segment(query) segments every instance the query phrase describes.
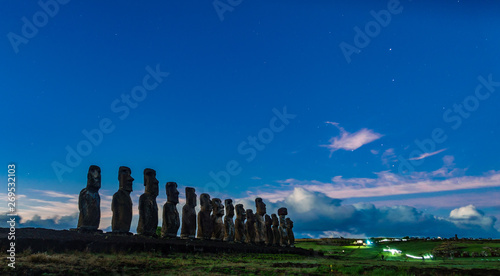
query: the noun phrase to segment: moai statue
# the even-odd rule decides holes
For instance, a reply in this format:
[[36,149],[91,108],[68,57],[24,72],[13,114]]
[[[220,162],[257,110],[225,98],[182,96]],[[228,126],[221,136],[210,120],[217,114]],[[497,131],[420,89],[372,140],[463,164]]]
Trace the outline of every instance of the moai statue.
[[198,214],[198,225],[197,238],[204,240],[211,239],[213,231],[213,225],[212,220],[210,214],[212,210],[212,206],[209,194],[205,193],[200,195],[200,210]]
[[224,218],[224,241],[227,242],[233,242],[235,237],[235,226],[233,221],[234,213],[234,208],[233,204],[232,199],[226,199],[225,202],[226,215]]
[[246,212],[247,217],[246,228],[247,239],[247,243],[254,244],[255,242],[256,236],[255,221],[255,216],[252,209],[247,209]]
[[272,224],[272,220],[270,216],[266,214],[265,217],[265,224],[266,234],[265,245],[267,245],[269,246],[273,244],[273,237]]
[[132,186],[134,180],[131,176],[131,172],[130,168],[123,166],[119,167],[119,173],[118,177],[119,183],[119,190],[113,195],[111,208],[113,213],[112,218],[112,233],[130,233],[130,227],[132,219],[132,202],[130,194],[133,191]]
[[278,209],[279,222],[279,226],[280,240],[280,246],[284,247],[288,245],[288,240],[287,229],[286,220],[285,218],[288,213],[286,208],[282,207],[283,208]]
[[80,213],[77,226],[78,230],[83,231],[97,231],[99,226],[101,213],[100,212],[100,201],[99,190],[101,187],[101,172],[100,167],[94,165],[90,165],[87,176],[87,184],[86,188],[82,189],[79,196],[78,203]]
[[247,242],[247,238],[245,228],[246,213],[242,204],[237,204],[235,207],[236,211],[235,228],[235,242],[241,243],[245,243]]
[[222,217],[224,216],[224,205],[222,205],[222,201],[218,198],[214,198],[213,200],[212,198],[212,205],[213,211],[211,216],[212,222],[213,227],[212,240],[221,241],[224,239],[224,225]]
[[176,206],[179,202],[179,192],[177,188],[178,187],[176,182],[167,182],[166,185],[167,202],[163,205],[163,219],[161,233],[163,238],[170,237],[176,237],[178,230],[180,226],[180,220],[178,211]]
[[196,203],[196,196],[195,189],[190,187],[185,187],[186,199],[186,203],[183,207],[182,217],[181,236],[182,239],[194,239],[196,232],[196,213],[195,209]]
[[279,246],[280,242],[279,222],[278,218],[276,214],[271,214],[272,225],[273,239],[272,245],[275,246]]
[[293,222],[290,218],[286,218],[287,233],[288,237],[288,242],[291,247],[294,247],[295,237],[294,239],[294,234],[292,228],[293,230]]
[[157,204],[156,199],[159,193],[159,182],[156,178],[156,171],[152,169],[144,169],[144,179],[145,193],[140,196],[139,201],[139,219],[137,228],[137,232],[139,235],[150,236],[157,236],[156,232],[158,225],[158,208]]
[[266,239],[266,228],[264,218],[265,213],[266,215],[266,205],[263,201],[262,198],[257,198],[255,199],[256,209],[255,219],[256,237],[256,243],[263,244],[265,243]]

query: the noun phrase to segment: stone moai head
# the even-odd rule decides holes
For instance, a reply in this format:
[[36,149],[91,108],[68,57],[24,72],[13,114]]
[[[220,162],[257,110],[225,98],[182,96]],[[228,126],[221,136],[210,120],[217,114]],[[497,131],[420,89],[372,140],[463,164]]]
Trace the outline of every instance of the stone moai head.
[[246,219],[246,214],[243,204],[237,204],[235,207],[236,211],[236,215],[238,219],[239,218],[243,220]]
[[201,211],[211,212],[212,210],[212,206],[210,198],[210,195],[206,193],[202,193],[200,196],[200,205]]
[[256,198],[255,200],[256,208],[256,212],[258,215],[263,216],[266,214],[266,205],[263,201],[262,198]]
[[230,217],[234,217],[234,208],[233,204],[232,199],[225,199],[225,206],[226,216]]
[[176,182],[167,182],[166,185],[167,202],[173,203],[175,204],[179,203],[179,192],[177,188],[178,186]]
[[287,228],[288,228],[292,229],[293,227],[293,222],[290,218],[286,218],[286,220]]
[[288,215],[287,208],[283,207],[281,208],[279,208],[278,211],[278,215],[280,216],[284,216]]
[[273,226],[277,227],[279,226],[279,222],[278,218],[276,214],[271,214],[272,224]]
[[272,224],[272,220],[270,216],[266,214],[265,217],[265,225],[267,226],[271,226]]
[[212,201],[213,214],[220,217],[224,216],[224,205],[222,205],[222,203],[221,199],[217,198],[213,198]]
[[144,171],[144,180],[145,192],[154,196],[158,196],[159,192],[159,185],[158,187],[159,182],[156,178],[156,171],[152,169],[146,168]]
[[101,187],[101,168],[95,165],[91,165],[89,168],[87,176],[87,189],[93,192],[97,192]]
[[121,189],[130,193],[131,192],[133,191],[132,185],[134,180],[131,175],[131,171],[130,168],[123,166],[122,165],[119,169],[119,173],[118,177],[120,190]]
[[197,205],[196,200],[196,196],[197,196],[195,192],[195,188],[190,187],[186,187],[185,189],[186,197],[186,205],[187,205],[194,208]]
[[246,211],[247,221],[253,221],[255,220],[255,216],[252,209],[247,209]]

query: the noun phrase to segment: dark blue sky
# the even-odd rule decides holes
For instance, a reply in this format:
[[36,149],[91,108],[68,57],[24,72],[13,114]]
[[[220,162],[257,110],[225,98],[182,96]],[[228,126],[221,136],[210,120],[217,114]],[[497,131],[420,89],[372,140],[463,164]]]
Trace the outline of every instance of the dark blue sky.
[[[13,162],[17,165],[18,191],[27,201],[20,203],[20,215],[27,219],[35,215],[69,215],[78,211],[73,197],[85,186],[87,168],[94,163],[102,168],[102,194],[109,196],[118,188],[117,175],[119,165],[129,166],[135,179],[134,194],[141,195],[144,168],[156,169],[159,182],[177,181],[181,189],[191,185],[200,193],[209,192],[214,196],[243,199],[262,195],[265,200],[289,204],[290,197],[300,192],[320,193],[332,198],[343,198],[344,204],[373,203],[376,207],[410,205],[427,214],[443,217],[470,235],[498,235],[499,227],[493,218],[499,218],[500,167],[498,139],[500,118],[497,114],[500,85],[500,20],[497,1],[479,1],[335,1],[215,1],[221,5],[237,4],[220,17],[212,1],[118,1],[111,3],[73,0],[66,3],[41,0],[49,5],[52,17],[36,2],[3,1],[0,48],[2,64],[0,68],[4,135],[0,145],[0,152],[5,164]],[[110,129],[74,164],[67,163],[68,147],[75,150],[91,142],[82,132],[98,128],[103,121],[111,123]],[[239,164],[227,185],[216,184],[209,174],[224,171],[232,159]],[[140,95],[143,78],[157,70],[168,73],[155,88]],[[288,113],[296,116],[278,132],[265,130],[285,106]],[[348,222],[325,226],[318,222],[316,230],[342,232],[349,227]],[[371,31],[373,36],[360,47],[355,28]],[[340,46],[346,43],[361,50],[346,57]],[[68,203],[68,212],[46,211],[60,203]],[[421,150],[417,141],[431,141],[435,130],[441,142],[424,143],[427,147]],[[381,26],[372,14],[390,15]],[[452,219],[471,219],[470,225],[461,225]],[[449,212],[470,206],[455,217]],[[153,86],[159,76],[154,74],[147,82]],[[357,226],[356,234],[371,234]],[[36,30],[25,26],[24,17]],[[252,135],[257,137],[257,144],[251,143]],[[47,191],[59,191],[59,196],[52,195]],[[108,228],[107,222],[101,222],[101,228]],[[412,165],[408,173],[403,164]],[[0,176],[6,179],[6,169]]]

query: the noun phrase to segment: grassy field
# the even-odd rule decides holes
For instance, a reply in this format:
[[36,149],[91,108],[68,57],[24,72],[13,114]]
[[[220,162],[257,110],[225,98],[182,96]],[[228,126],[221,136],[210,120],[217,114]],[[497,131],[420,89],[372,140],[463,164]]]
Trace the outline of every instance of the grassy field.
[[[85,252],[51,253],[39,253],[23,252],[17,256],[15,271],[8,267],[5,263],[0,270],[0,275],[85,275],[89,274],[102,275],[173,275],[238,274],[278,275],[282,274],[293,275],[323,275],[327,274],[340,275],[500,275],[500,257],[456,258],[437,258],[426,261],[407,258],[405,253],[417,256],[429,254],[436,248],[440,248],[444,245],[450,247],[450,242],[436,241],[416,241],[383,243],[369,246],[337,245],[334,240],[310,240],[298,242],[296,246],[308,249],[321,250],[325,253],[325,257],[309,257],[293,255],[251,254],[180,254],[162,255],[158,253],[110,254],[97,254]],[[500,249],[500,242],[492,241],[459,242],[451,242],[451,247],[463,250],[480,252],[488,248]],[[401,250],[402,254],[392,254],[382,250],[388,247]]]

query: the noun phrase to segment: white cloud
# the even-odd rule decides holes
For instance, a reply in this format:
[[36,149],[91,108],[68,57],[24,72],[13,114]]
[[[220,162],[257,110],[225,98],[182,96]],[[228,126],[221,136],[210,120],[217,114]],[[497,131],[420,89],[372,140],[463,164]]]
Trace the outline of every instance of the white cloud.
[[450,218],[457,219],[468,219],[473,217],[477,217],[482,215],[477,210],[474,205],[469,205],[467,206],[455,209],[450,212]]
[[428,153],[422,153],[420,156],[412,158],[408,159],[410,160],[419,160],[435,155],[440,153],[446,150],[446,148],[444,149],[438,150],[434,152]]
[[476,209],[475,205],[469,205],[467,206],[458,208],[451,211],[449,216],[450,221],[457,225],[458,227],[465,228],[470,228],[476,226],[480,227],[485,230],[488,230],[494,227],[495,221],[495,217],[485,216],[484,213]]
[[347,132],[344,128],[340,127],[338,123],[332,122],[325,122],[329,124],[336,126],[340,131],[339,136],[333,137],[329,140],[330,144],[321,146],[329,148],[331,153],[332,153],[340,149],[353,151],[359,148],[364,145],[374,141],[384,136],[371,130],[364,128],[354,133]]

